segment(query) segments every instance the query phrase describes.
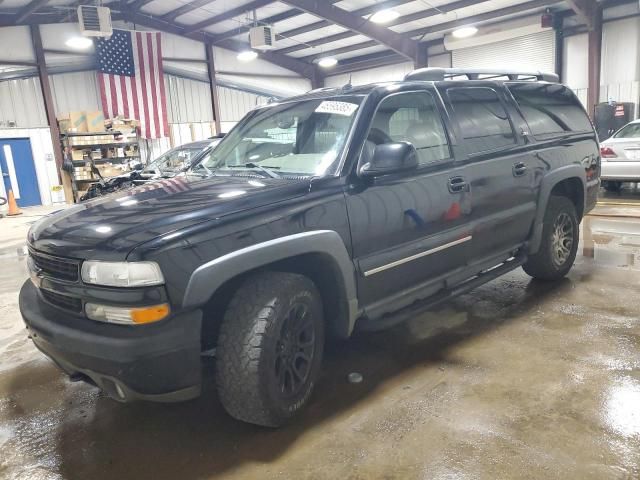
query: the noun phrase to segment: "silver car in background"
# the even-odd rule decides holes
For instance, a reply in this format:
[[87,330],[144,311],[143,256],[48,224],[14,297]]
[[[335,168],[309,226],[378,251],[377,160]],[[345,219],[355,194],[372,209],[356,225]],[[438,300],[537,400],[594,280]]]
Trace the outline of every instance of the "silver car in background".
[[603,186],[609,191],[619,191],[623,182],[640,182],[640,119],[629,123],[616,132],[609,138],[601,142],[601,178]]

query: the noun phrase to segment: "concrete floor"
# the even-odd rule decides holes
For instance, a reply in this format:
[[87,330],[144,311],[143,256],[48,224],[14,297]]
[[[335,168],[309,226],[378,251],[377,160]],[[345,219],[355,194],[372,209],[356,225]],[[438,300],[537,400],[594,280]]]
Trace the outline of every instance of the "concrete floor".
[[[27,341],[17,309],[17,289],[26,277],[24,259],[8,253],[0,258],[0,479],[80,479],[143,478],[188,480],[206,478],[245,479],[289,478],[328,479],[448,479],[487,478],[575,479],[640,478],[640,193],[605,197],[595,212],[583,221],[583,242],[577,264],[566,279],[555,284],[535,283],[519,269],[409,323],[381,333],[363,335],[330,348],[323,375],[310,406],[296,423],[280,430],[268,430],[237,422],[225,415],[210,385],[200,399],[182,404],[117,404],[84,383],[71,383]],[[347,374],[356,371],[365,376],[361,384],[348,384]],[[10,220],[0,219],[1,234]]]

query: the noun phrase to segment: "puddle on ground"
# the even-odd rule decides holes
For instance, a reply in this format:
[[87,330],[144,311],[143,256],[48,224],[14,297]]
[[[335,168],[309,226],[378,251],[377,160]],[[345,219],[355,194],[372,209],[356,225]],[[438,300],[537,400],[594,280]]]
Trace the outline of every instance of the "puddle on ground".
[[637,219],[593,216],[586,216],[583,220],[582,225],[581,252],[584,257],[592,259],[597,265],[640,270],[640,223]]

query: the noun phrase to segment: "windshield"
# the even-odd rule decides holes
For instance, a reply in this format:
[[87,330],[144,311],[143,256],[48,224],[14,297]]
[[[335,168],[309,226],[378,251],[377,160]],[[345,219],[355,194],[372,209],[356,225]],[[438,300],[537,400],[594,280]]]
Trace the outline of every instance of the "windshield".
[[247,173],[273,177],[279,177],[288,175],[303,176],[318,176],[334,174],[338,167],[339,159],[363,96],[340,96],[339,97],[283,103],[256,110],[247,115],[243,121],[227,135],[216,149],[208,153],[192,171],[199,174],[230,175]]
[[631,123],[624,127],[614,135],[614,138],[640,138],[640,123]]
[[202,146],[197,147],[186,145],[184,146],[180,146],[166,152],[147,166],[143,171],[143,173],[177,173],[189,167],[192,163],[195,157],[205,150]]

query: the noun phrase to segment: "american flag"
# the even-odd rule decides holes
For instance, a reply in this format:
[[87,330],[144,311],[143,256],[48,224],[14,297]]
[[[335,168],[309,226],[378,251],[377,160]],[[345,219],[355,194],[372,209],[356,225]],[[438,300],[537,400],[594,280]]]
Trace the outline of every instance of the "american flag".
[[118,115],[139,120],[142,138],[159,138],[168,136],[168,127],[166,101],[162,61],[161,37],[159,32],[136,32],[114,29],[111,37],[107,39],[98,39],[96,47],[97,52],[98,70],[97,75],[103,109],[106,118],[112,118]]

